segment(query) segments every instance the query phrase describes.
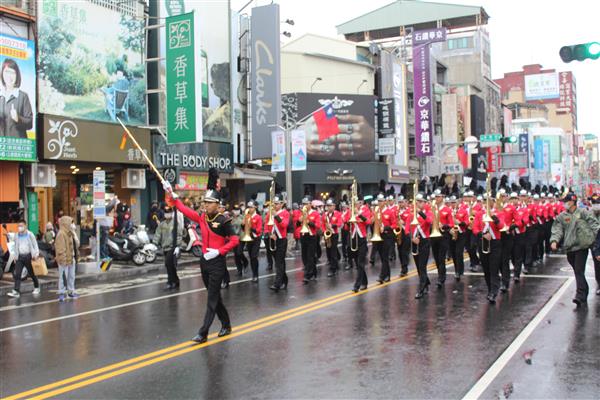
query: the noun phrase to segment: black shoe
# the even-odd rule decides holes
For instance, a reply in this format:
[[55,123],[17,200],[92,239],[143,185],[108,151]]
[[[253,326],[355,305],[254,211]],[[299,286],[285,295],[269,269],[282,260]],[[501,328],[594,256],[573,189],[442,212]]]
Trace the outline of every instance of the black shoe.
[[258,278],[259,277],[255,276],[250,280],[254,283],[258,283]]
[[345,266],[344,269],[345,270],[350,270],[352,269],[352,265],[350,264],[349,264]]
[[276,292],[278,292],[280,289],[281,288],[274,285],[272,285],[268,288]]
[[583,306],[587,305],[587,301],[586,300],[582,300],[575,298],[571,301],[576,304],[577,308],[579,308]]
[[370,260],[369,262],[372,266],[373,264],[374,266],[375,262],[374,260]]
[[310,279],[310,281],[316,281],[317,279],[317,278],[314,274]]
[[437,288],[438,290],[443,288],[444,284],[444,283],[441,282],[437,282]]
[[456,274],[455,276],[455,280],[456,282],[460,282],[461,278],[459,274]]
[[221,288],[224,289],[228,288],[229,287],[229,283],[227,282],[222,282],[221,284]]
[[163,290],[169,290],[173,289],[174,284],[170,283],[167,283],[163,288]]
[[495,304],[496,302],[496,295],[491,294],[487,296],[487,299],[490,304]]
[[351,292],[358,293],[359,289],[358,287],[355,287],[351,290],[353,291]]
[[391,279],[389,276],[383,280],[385,281],[383,282],[387,283],[391,281]]
[[399,276],[402,277],[406,277],[408,273],[407,271],[402,271]]
[[288,285],[289,284],[285,283],[280,286],[280,290],[287,290],[287,287]]
[[180,284],[178,281],[177,283],[173,283],[172,285],[172,289],[174,289],[178,290],[180,288]]
[[521,282],[520,281],[520,277],[516,276],[514,278],[514,282],[517,283]]
[[423,298],[424,294],[425,293],[423,289],[422,289],[420,290],[419,290],[415,296],[415,299],[419,299]]
[[508,289],[508,286],[503,284],[501,284],[500,289],[501,292],[503,293],[507,293]]
[[600,297],[600,288],[596,290],[596,295],[599,295]]
[[385,281],[381,278],[380,278],[376,280],[379,284],[383,284],[384,282]]
[[471,266],[470,269],[471,272],[477,272],[477,267],[475,266]]
[[232,330],[232,328],[230,327],[222,327],[218,334],[218,337],[221,337],[226,336],[231,334]]
[[522,273],[526,275],[530,273],[529,269],[527,268],[523,268],[522,271]]
[[308,280],[310,279],[304,278],[302,282],[303,282],[304,286],[305,285],[309,284],[310,281]]
[[367,285],[361,285],[359,289],[362,291],[362,290],[366,290],[367,289]]
[[266,271],[272,271],[273,270],[273,266],[272,265],[268,265],[270,266],[267,266]]
[[207,335],[204,335],[198,334],[191,339],[192,341],[198,343],[196,344],[201,344],[207,342]]
[[329,271],[327,275],[327,277],[332,277],[336,275],[336,273],[332,271]]
[[427,283],[423,289],[423,291],[426,295],[429,291],[429,289],[430,283]]
[[243,272],[242,270],[238,270],[237,272],[237,276],[239,277],[243,276]]

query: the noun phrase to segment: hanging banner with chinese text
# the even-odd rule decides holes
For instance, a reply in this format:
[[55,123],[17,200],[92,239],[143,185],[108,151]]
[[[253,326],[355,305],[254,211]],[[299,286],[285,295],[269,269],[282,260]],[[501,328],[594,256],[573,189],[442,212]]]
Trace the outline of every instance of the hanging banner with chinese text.
[[306,136],[306,132],[300,129],[291,131],[292,151],[292,171],[305,171],[307,168],[307,157]]
[[285,133],[282,131],[274,131],[271,133],[272,137],[272,159],[271,172],[285,172],[285,159],[286,155],[285,146]]
[[197,23],[198,16],[196,12],[166,17],[166,86],[167,108],[167,140],[169,144],[199,142],[203,142],[202,127],[202,96],[197,95],[195,84],[196,76],[201,77],[201,63],[195,63],[195,46],[199,46],[200,42],[198,36],[194,34],[194,27]]

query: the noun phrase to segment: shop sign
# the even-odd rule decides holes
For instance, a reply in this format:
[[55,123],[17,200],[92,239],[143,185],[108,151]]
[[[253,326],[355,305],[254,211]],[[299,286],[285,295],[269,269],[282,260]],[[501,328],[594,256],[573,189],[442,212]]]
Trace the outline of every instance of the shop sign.
[[162,173],[164,179],[172,185],[175,185],[178,181],[178,173],[177,168],[165,168]]
[[378,141],[378,152],[379,156],[381,156],[394,155],[396,151],[395,144],[396,140],[395,136],[390,138],[380,138]]
[[97,171],[93,171],[93,210],[94,218],[101,218],[106,216],[105,199],[105,171],[101,170]]
[[207,172],[209,168],[215,167],[221,172],[232,173],[234,168],[233,161],[233,145],[225,143],[221,143],[211,142],[168,145],[162,137],[156,136],[153,139],[153,161],[157,168],[177,168],[182,171],[194,171]]
[[[44,115],[43,123],[44,145],[43,154],[45,159],[50,160],[83,161],[110,163],[135,164],[146,164],[142,152],[135,147],[131,140],[127,140],[124,150],[120,150],[123,134],[122,127],[114,124],[80,120],[51,115]],[[129,129],[146,154],[150,154],[150,134],[148,130],[131,127]]]
[[35,45],[34,41],[6,35],[1,32],[0,37],[0,63],[3,67],[1,73],[5,75],[7,79],[12,81],[10,88],[6,88],[0,83],[0,114],[6,115],[0,121],[0,160],[23,161],[37,162],[36,145],[36,90]]
[[181,172],[178,178],[178,182],[175,186],[176,190],[205,191],[207,187],[208,178],[208,174],[193,174]]
[[380,135],[387,135],[394,134],[396,124],[395,123],[395,112],[394,99],[388,99],[380,99],[378,102],[378,129]]

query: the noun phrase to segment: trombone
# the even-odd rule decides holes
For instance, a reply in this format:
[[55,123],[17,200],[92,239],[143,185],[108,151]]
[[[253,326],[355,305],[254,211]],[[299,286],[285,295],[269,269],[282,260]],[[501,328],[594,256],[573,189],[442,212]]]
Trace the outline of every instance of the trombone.
[[[358,197],[357,192],[357,184],[355,178],[351,187],[351,214],[348,223],[351,224],[350,229],[350,250],[353,252],[357,252],[359,247],[358,240],[358,235],[356,231],[358,228],[355,224],[357,223],[356,206],[356,202]],[[354,227],[355,232],[352,231]],[[356,235],[353,234],[356,233]]]
[[[420,225],[417,217],[417,213],[416,198],[418,190],[418,181],[416,178],[413,187],[413,220],[411,221],[411,225],[414,230],[413,234],[413,238],[418,238],[419,236],[418,230],[415,228]],[[411,255],[415,256],[419,255],[419,251],[418,244],[415,244],[411,239]]]
[[[491,216],[490,207],[491,188],[490,179],[490,174],[488,174],[486,180],[486,212],[483,217],[483,221],[485,225],[483,232],[483,234],[487,233],[491,228],[489,224],[494,221]],[[489,254],[491,245],[490,241],[485,239],[482,234],[482,254]]]
[[273,231],[273,226],[275,225],[274,218],[273,202],[275,194],[275,181],[272,181],[269,193],[270,195],[268,211],[268,217],[266,225],[271,227],[269,238],[269,249],[272,253],[276,251],[276,241],[272,239]]

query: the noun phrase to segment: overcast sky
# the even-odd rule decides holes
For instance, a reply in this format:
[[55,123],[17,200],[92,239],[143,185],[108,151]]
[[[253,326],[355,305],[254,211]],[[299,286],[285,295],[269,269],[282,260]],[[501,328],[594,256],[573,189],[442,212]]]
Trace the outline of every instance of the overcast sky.
[[[544,68],[553,68],[559,71],[573,71],[576,80],[578,107],[578,127],[580,133],[600,133],[600,60],[580,62],[563,63],[558,55],[561,45],[600,41],[600,22],[595,0],[571,0],[567,1],[549,0],[440,0],[436,2],[482,6],[490,17],[488,26],[492,49],[492,75],[493,79],[502,77],[504,72],[519,71],[523,65],[540,63]],[[295,20],[295,26],[282,25],[282,31],[287,30],[292,33],[292,40],[306,33],[313,33],[336,37],[337,33],[335,26],[393,2],[393,0],[279,0],[282,21],[288,18]],[[246,0],[232,0],[233,9],[238,10],[249,1]],[[271,0],[255,0],[244,12],[248,12],[251,6],[271,4]]]

